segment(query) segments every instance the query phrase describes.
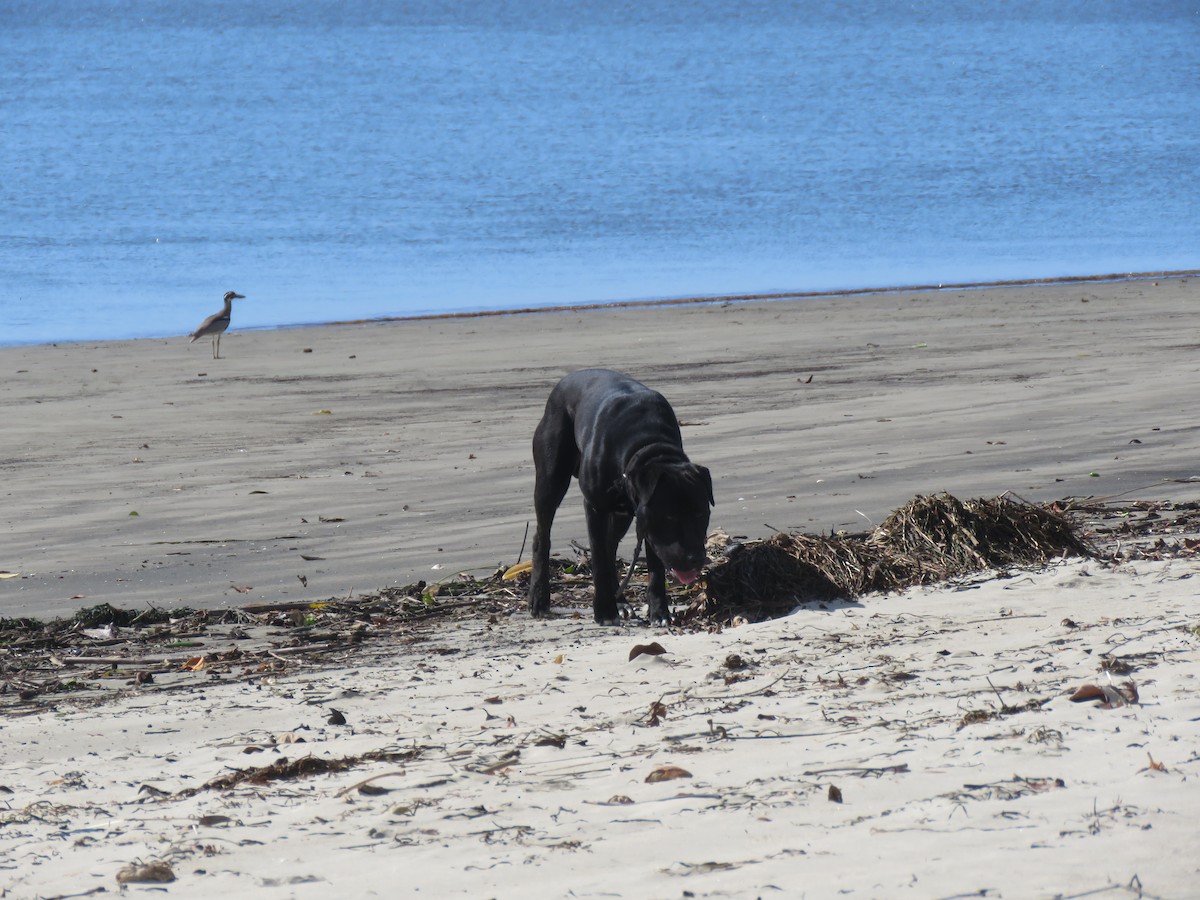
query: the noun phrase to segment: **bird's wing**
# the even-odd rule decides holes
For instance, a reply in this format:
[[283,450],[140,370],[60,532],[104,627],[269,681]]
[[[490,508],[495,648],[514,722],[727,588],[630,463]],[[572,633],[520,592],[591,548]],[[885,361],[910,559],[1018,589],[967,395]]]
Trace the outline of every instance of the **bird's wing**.
[[191,342],[195,342],[198,339],[211,333],[214,326],[223,321],[227,327],[229,322],[229,318],[225,316],[223,311],[214,314],[205,319],[195,331],[191,335]]

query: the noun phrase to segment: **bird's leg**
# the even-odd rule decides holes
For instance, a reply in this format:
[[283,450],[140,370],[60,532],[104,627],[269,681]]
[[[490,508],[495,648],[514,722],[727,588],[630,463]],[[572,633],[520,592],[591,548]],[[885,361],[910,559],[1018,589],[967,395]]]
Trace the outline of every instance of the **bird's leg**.
[[218,331],[218,333],[214,335],[213,346],[214,353],[213,356],[214,359],[219,359],[219,346],[221,335]]

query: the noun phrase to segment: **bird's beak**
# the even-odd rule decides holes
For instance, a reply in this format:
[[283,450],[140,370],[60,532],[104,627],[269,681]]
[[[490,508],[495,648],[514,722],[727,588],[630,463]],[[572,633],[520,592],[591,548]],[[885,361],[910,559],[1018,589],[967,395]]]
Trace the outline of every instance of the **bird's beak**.
[[236,294],[235,292],[234,297],[236,299],[245,299],[245,295]]

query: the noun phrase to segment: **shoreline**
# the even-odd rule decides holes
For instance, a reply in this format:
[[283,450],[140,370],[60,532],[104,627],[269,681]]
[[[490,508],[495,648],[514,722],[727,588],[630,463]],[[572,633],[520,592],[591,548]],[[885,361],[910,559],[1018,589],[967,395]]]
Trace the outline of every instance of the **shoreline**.
[[[805,290],[668,297],[588,302],[541,306],[368,317],[233,328],[232,332],[254,333],[335,326],[414,321],[454,320],[615,309],[631,309],[767,301],[777,301],[881,295],[901,293],[931,293],[959,290],[975,291],[1002,288],[1125,282],[1163,278],[1184,278],[1200,276],[1200,269],[1169,270],[1047,277],[897,286],[848,288],[829,290]],[[0,343],[0,349],[12,347],[52,346],[132,340],[165,340],[187,336],[187,334],[163,334],[143,337],[72,339],[9,344]]]
[[276,327],[289,328],[318,327],[325,325],[352,325],[391,322],[471,318],[627,308],[631,309],[761,301],[775,301],[908,293],[927,293],[957,290],[983,290],[998,288],[1121,282],[1165,278],[1183,278],[1200,276],[1200,269],[1186,269],[1124,273],[936,284],[921,284],[904,286],[849,288],[829,290],[766,292],[654,298],[636,300],[604,301],[551,306],[378,317],[267,327],[265,331]]

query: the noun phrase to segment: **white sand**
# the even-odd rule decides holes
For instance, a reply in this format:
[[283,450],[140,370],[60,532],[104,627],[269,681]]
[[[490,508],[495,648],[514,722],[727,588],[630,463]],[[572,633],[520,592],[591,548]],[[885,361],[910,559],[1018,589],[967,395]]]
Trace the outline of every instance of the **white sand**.
[[[1192,898],[1200,878],[1195,819],[1200,806],[1200,674],[1194,588],[1198,564],[1147,563],[1116,572],[1074,561],[1042,573],[885,597],[709,635],[601,628],[584,620],[469,622],[388,656],[377,651],[351,669],[302,673],[261,683],[196,683],[165,696],[136,694],[99,710],[62,708],[4,724],[3,883],[13,897],[42,897],[116,887],[116,873],[134,861],[165,860],[176,877],[170,896],[322,897],[413,896],[651,897],[708,896],[997,897],[1140,896],[1116,887],[1140,883],[1148,897]],[[411,761],[370,763],[343,773],[173,797],[234,769],[301,757],[342,758],[385,749],[415,752]],[[1086,683],[1108,683],[1096,666],[1104,654],[1131,661],[1142,704],[1109,710],[1070,702],[1064,694]],[[1046,705],[959,727],[968,712],[996,710],[1005,706]],[[662,765],[682,766],[693,777],[647,784],[646,775]],[[654,637],[669,653],[626,661],[631,648]],[[366,797],[353,788],[368,779],[387,793]],[[652,703],[667,707],[660,725],[647,725]],[[246,755],[291,733],[305,739]],[[326,725],[330,706],[344,712],[346,726]],[[725,666],[731,653],[750,663],[739,672]],[[546,737],[566,738],[564,747],[536,745]]]

